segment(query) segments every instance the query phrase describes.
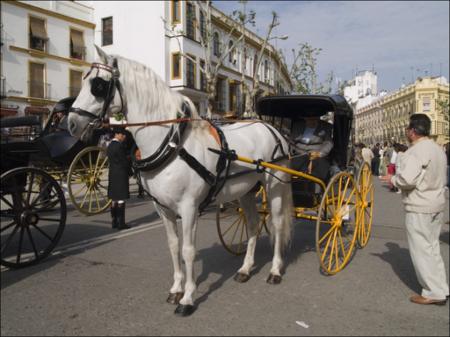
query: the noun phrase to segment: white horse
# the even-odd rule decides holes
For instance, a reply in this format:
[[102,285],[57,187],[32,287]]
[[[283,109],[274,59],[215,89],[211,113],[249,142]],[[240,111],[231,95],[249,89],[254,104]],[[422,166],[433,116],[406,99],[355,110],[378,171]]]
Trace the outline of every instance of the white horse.
[[[135,123],[169,120],[187,116],[182,105],[187,104],[191,113],[191,118],[178,144],[171,143],[166,138],[171,126],[175,126],[174,138],[179,130],[180,124],[168,124],[134,127],[129,127],[144,158],[154,155],[161,148],[183,148],[210,172],[215,173],[219,156],[207,148],[220,149],[217,139],[211,132],[209,122],[200,118],[195,107],[188,98],[172,90],[149,68],[139,63],[117,56],[109,56],[96,46],[100,58],[83,81],[81,91],[73,105],[68,121],[71,134],[82,139],[87,137],[90,128],[98,126],[99,117],[121,110],[130,124]],[[174,280],[167,302],[178,305],[175,313],[184,316],[191,314],[194,310],[193,294],[196,288],[193,267],[196,251],[195,244],[196,230],[199,214],[199,206],[208,194],[210,187],[200,175],[176,154],[162,162],[160,166],[149,171],[142,171],[141,177],[143,184],[157,201],[155,206],[165,226],[174,269]],[[282,251],[290,240],[292,219],[292,207],[291,184],[282,182],[290,181],[290,177],[283,172],[268,170],[262,173],[254,171],[228,180],[214,199],[217,204],[239,199],[246,216],[249,236],[248,247],[243,264],[235,276],[235,281],[242,282],[248,281],[253,264],[259,218],[253,187],[260,181],[267,191],[271,214],[274,253],[271,270],[267,282],[274,284],[281,283]],[[261,122],[249,123],[237,123],[222,128],[230,149],[243,156],[270,161],[279,141],[285,154],[288,150],[288,145],[275,129]],[[185,263],[185,274],[182,269],[177,224],[177,215],[181,218],[183,239],[181,253]],[[250,165],[232,162],[230,168],[230,174],[250,169]],[[289,165],[286,159],[281,161],[279,165]],[[282,152],[278,145],[277,156]],[[171,144],[164,147],[164,140]]]

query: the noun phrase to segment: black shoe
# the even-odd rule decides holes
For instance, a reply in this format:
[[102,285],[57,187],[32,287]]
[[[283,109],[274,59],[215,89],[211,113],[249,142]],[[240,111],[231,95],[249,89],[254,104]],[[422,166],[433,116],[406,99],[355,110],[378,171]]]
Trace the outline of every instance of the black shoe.
[[119,225],[117,213],[117,206],[116,206],[113,204],[110,209],[111,211],[112,223],[112,227],[113,229],[118,228]]
[[125,221],[125,203],[122,203],[121,205],[120,203],[117,209],[117,213],[118,223],[117,229],[122,230],[126,229],[130,229],[131,227],[126,224]]

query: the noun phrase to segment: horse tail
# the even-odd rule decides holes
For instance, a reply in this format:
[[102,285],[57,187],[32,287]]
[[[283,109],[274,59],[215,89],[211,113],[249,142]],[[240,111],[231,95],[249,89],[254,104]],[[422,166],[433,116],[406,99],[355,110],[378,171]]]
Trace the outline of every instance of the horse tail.
[[283,209],[282,218],[281,243],[281,247],[282,251],[290,248],[291,240],[293,229],[293,214],[292,216],[293,206],[292,187],[290,183],[286,183],[288,184],[283,184],[282,205]]

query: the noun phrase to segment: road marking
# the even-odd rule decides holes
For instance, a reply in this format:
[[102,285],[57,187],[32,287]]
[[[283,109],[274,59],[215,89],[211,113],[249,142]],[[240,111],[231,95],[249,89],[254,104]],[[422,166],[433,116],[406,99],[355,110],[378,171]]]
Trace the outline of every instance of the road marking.
[[[112,241],[130,236],[154,229],[160,228],[164,225],[161,220],[157,220],[148,224],[122,231],[91,239],[87,239],[82,241],[66,245],[58,249],[53,251],[44,261],[49,258],[63,254],[69,253],[75,250],[86,249],[91,246],[103,243]],[[1,265],[0,272],[1,272],[11,269]],[[33,255],[33,252],[28,254],[23,254],[22,257],[25,258],[29,256]]]

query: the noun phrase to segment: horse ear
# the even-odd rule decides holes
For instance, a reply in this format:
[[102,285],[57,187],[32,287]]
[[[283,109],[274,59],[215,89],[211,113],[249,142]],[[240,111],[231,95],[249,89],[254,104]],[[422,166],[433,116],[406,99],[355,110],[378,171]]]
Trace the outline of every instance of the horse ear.
[[102,61],[103,61],[104,64],[108,64],[108,62],[109,56],[99,47],[95,44],[95,47],[97,51],[97,53]]

